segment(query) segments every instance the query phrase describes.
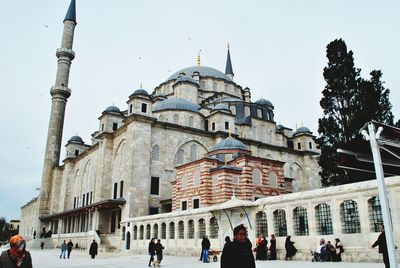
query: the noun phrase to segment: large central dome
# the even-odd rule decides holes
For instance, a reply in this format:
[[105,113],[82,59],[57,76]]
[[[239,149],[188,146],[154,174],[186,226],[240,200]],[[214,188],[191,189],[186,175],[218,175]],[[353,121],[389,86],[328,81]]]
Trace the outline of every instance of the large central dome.
[[201,78],[202,77],[208,77],[222,79],[228,81],[232,81],[232,79],[219,70],[210,67],[204,66],[191,66],[193,67],[188,67],[180,70],[176,72],[167,79],[167,81],[174,80],[176,80],[182,73],[187,76],[192,76],[194,72],[198,72]]

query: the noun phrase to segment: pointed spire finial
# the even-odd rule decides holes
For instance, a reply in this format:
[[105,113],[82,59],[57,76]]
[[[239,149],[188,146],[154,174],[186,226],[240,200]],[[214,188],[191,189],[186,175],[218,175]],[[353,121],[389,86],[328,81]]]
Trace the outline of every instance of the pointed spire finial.
[[64,20],[63,22],[68,21],[72,21],[76,23],[76,7],[75,0],[71,0],[69,7]]
[[197,64],[197,66],[200,66],[201,61],[200,60],[200,54],[201,50],[198,50]]
[[144,88],[143,87],[143,85],[141,81],[140,83],[140,89]]
[[229,43],[227,45],[227,58],[226,65],[225,74],[231,77],[232,79],[234,75],[232,66],[230,54],[230,50]]

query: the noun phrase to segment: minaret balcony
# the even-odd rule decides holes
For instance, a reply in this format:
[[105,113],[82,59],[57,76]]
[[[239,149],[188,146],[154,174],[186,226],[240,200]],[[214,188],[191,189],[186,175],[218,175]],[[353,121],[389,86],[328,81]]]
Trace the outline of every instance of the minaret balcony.
[[71,60],[73,60],[75,57],[75,53],[72,49],[66,48],[58,48],[56,52],[56,55],[58,58],[63,57],[67,57]]

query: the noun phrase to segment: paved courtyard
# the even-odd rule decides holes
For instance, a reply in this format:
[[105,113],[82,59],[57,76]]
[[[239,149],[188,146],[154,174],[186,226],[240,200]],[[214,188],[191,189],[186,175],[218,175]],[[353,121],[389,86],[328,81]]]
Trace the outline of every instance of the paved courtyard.
[[[63,267],[86,268],[123,268],[142,267],[146,268],[148,263],[148,255],[143,255],[114,254],[108,253],[100,253],[93,261],[86,251],[72,251],[70,259],[59,259],[59,250],[55,249],[50,250],[32,250],[33,266],[35,268],[52,268]],[[310,268],[317,267],[331,268],[335,267],[352,268],[384,268],[383,263],[350,263],[346,262],[338,263],[316,263],[300,261],[256,261],[256,268],[287,268],[291,267],[295,268],[304,267]],[[199,268],[215,268],[220,267],[220,262],[203,263],[194,257],[187,257],[165,256],[161,267],[170,268],[182,267]]]

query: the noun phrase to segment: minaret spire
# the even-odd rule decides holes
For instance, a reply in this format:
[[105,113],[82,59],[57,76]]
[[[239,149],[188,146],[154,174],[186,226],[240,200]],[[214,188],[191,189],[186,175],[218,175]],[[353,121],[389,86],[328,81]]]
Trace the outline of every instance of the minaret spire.
[[198,53],[197,62],[197,66],[200,66],[201,61],[200,58],[200,54],[201,50],[199,50]]
[[234,75],[232,66],[230,54],[229,43],[227,45],[227,57],[225,73],[227,76],[233,79]]
[[71,0],[67,13],[63,22],[64,24],[63,34],[60,48],[57,49],[56,54],[58,64],[55,84],[51,87],[50,94],[52,97],[52,102],[45,155],[43,172],[42,176],[41,189],[39,197],[39,216],[47,215],[50,211],[49,204],[52,196],[50,196],[51,192],[53,176],[53,168],[58,166],[59,162],[63,129],[65,111],[67,100],[71,94],[71,91],[68,87],[70,67],[75,55],[74,51],[72,50],[74,34],[74,30],[76,25],[76,21],[75,0]]

